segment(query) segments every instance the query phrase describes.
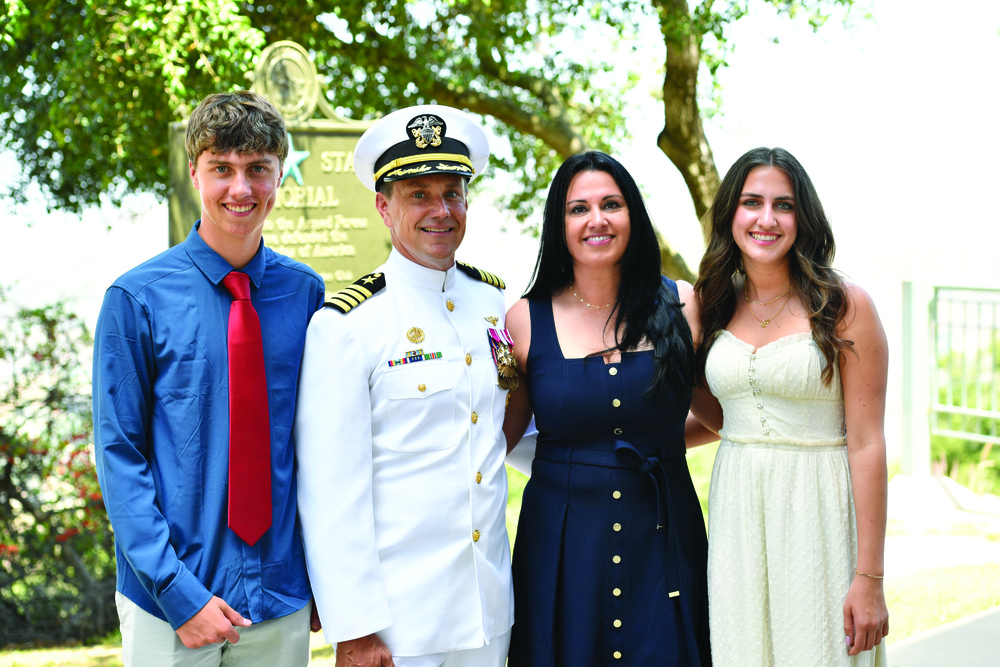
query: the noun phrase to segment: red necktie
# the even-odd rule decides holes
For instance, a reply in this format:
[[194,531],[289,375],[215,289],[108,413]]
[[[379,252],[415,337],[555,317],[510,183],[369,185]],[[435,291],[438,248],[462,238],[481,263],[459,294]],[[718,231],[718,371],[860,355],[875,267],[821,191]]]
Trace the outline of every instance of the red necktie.
[[223,278],[223,283],[233,297],[228,327],[230,435],[229,454],[229,509],[228,522],[231,529],[250,546],[254,545],[272,523],[271,494],[270,434],[267,391],[260,322],[257,314],[250,300],[249,277],[246,273],[234,271]]

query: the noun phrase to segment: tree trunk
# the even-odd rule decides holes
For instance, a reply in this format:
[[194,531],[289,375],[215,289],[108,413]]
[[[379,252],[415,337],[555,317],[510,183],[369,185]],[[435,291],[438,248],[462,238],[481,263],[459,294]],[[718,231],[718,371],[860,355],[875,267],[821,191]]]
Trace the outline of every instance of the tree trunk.
[[679,170],[689,190],[706,242],[710,234],[710,222],[706,217],[720,183],[720,179],[701,119],[697,96],[698,73],[701,60],[701,35],[691,20],[687,0],[651,0],[658,12],[666,49],[665,77],[663,86],[664,128],[657,138],[657,145]]
[[660,249],[661,263],[661,270],[662,274],[667,276],[674,280],[683,280],[692,283],[696,280],[696,276],[688,266],[680,254],[673,251],[668,242],[663,239],[661,235],[657,234]]

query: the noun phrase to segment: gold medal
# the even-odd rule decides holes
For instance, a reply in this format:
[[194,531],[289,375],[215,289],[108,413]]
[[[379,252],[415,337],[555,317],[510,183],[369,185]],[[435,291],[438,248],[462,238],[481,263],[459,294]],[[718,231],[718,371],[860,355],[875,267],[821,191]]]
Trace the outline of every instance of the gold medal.
[[502,360],[498,365],[498,385],[503,389],[512,391],[517,389],[519,384],[517,373],[517,363],[514,355],[509,352],[497,356]]
[[498,371],[498,384],[502,389],[512,391],[518,388],[517,361],[512,351],[512,340],[508,331],[492,328],[488,330],[491,351]]

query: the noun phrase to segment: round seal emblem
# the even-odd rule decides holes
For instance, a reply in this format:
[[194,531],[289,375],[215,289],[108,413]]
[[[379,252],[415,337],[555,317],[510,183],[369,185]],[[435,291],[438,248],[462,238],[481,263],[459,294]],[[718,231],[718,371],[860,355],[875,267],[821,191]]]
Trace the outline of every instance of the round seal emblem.
[[279,41],[269,46],[263,51],[255,72],[255,82],[261,91],[275,106],[287,121],[303,121],[309,119],[316,109],[319,92],[316,69],[307,51],[297,43],[289,41]]

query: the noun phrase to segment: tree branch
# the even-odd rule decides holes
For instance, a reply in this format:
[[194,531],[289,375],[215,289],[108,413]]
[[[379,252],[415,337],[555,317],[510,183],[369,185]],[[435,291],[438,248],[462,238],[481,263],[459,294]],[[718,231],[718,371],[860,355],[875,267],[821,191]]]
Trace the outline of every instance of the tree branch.
[[461,108],[466,108],[475,113],[493,116],[521,133],[532,135],[551,147],[561,156],[568,157],[589,148],[585,140],[565,119],[564,115],[552,116],[536,113],[511,99],[487,95],[465,88],[459,89],[437,81],[431,86],[431,95],[441,103]]
[[710,235],[709,222],[706,218],[720,181],[710,146],[704,132],[697,97],[697,80],[701,57],[701,35],[691,20],[686,0],[651,0],[659,15],[666,48],[665,74],[663,87],[664,127],[657,139],[657,145],[679,170],[690,192],[706,242]]

